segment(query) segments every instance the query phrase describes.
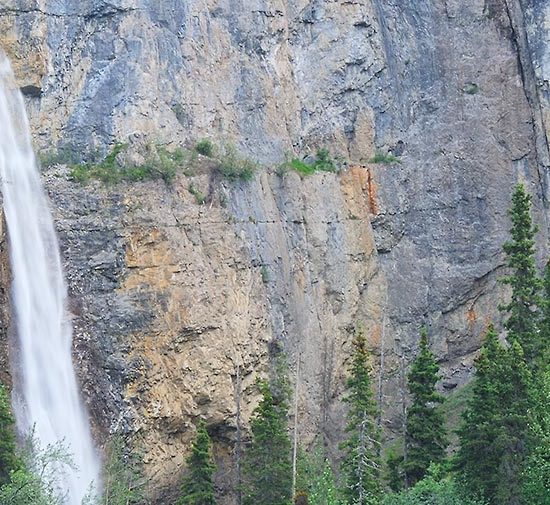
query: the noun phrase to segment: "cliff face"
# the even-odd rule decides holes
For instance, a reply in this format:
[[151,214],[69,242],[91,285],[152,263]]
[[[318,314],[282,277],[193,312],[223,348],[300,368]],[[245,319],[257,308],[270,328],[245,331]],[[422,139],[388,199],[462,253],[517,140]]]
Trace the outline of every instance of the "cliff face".
[[[386,427],[398,431],[403,367],[415,354],[420,326],[426,325],[443,368],[445,388],[459,386],[470,376],[472,360],[488,320],[500,318],[496,307],[505,294],[497,279],[503,273],[501,246],[507,235],[509,198],[513,185],[522,180],[533,195],[535,219],[540,226],[541,257],[547,242],[549,34],[549,0],[446,0],[386,2],[379,0],[245,0],[134,2],[0,0],[0,44],[11,56],[28,105],[37,146],[43,149],[64,148],[83,154],[116,142],[180,144],[203,137],[234,141],[244,153],[272,166],[290,152],[300,156],[325,145],[350,163],[340,175],[320,174],[302,179],[292,172],[282,177],[264,170],[252,183],[229,185],[204,166],[191,180],[180,176],[171,188],[154,182],[107,189],[94,185],[82,188],[68,181],[62,168],[45,172],[63,247],[77,331],[76,343],[82,381],[99,435],[115,429],[127,430],[146,451],[147,469],[167,491],[174,485],[198,415],[206,418],[216,436],[222,488],[229,483],[237,404],[240,396],[245,426],[257,400],[254,381],[268,370],[270,342],[277,340],[288,350],[291,373],[300,359],[299,409],[303,435],[308,442],[319,432],[334,450],[341,432],[343,378],[355,325],[363,321],[375,353]],[[393,153],[401,163],[367,163],[376,151]],[[206,205],[198,205],[188,189],[191,181],[207,196]]]
[[[374,348],[379,348],[385,284],[378,262],[369,218],[364,172],[355,168],[339,178],[330,173],[301,180],[294,172],[284,176],[262,173],[254,182],[236,187],[223,182],[208,170],[191,178],[181,175],[169,189],[162,183],[143,183],[118,188],[80,187],[66,180],[62,169],[47,171],[47,184],[55,209],[73,303],[80,374],[100,438],[115,431],[132,435],[133,443],[144,449],[147,472],[159,487],[176,486],[197,417],[205,418],[215,439],[221,470],[220,486],[230,486],[239,403],[245,431],[252,411],[259,400],[255,381],[269,373],[269,354],[277,340],[290,352],[289,369],[294,372],[300,359],[300,416],[304,443],[310,443],[318,433],[334,450],[341,434],[343,379],[356,323],[362,322]],[[208,196],[201,206],[188,189],[190,184]]]

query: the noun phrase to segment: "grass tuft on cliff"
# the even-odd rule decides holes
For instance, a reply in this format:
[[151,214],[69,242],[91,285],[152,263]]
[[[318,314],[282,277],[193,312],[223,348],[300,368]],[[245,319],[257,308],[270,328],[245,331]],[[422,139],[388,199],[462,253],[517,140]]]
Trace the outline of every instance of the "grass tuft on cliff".
[[382,163],[389,164],[394,163],[401,163],[400,159],[394,155],[390,153],[385,153],[377,152],[368,162],[377,164]]
[[237,152],[236,148],[232,145],[229,144],[224,146],[223,151],[217,161],[217,171],[224,177],[232,181],[248,181],[252,179],[258,167],[257,163],[247,158],[240,156]]
[[322,148],[317,150],[315,158],[312,162],[308,162],[303,159],[293,158],[285,162],[279,167],[278,172],[282,176],[287,170],[294,170],[302,175],[310,175],[318,171],[337,172],[337,164],[335,159],[330,154],[329,150],[325,148]]
[[148,147],[148,152],[143,163],[139,164],[126,163],[120,160],[120,155],[127,150],[128,144],[116,143],[102,161],[77,164],[70,165],[70,178],[75,181],[84,184],[92,180],[98,180],[108,185],[113,185],[125,181],[131,182],[161,179],[167,183],[171,183],[179,168],[192,164],[195,158],[192,153],[181,148],[170,151],[163,146],[157,145]]

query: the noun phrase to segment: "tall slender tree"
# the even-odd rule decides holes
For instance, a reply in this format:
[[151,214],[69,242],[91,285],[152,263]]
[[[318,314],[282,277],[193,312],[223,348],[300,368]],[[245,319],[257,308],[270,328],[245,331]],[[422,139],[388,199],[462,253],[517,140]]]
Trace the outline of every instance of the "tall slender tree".
[[418,355],[412,364],[411,370],[408,376],[408,388],[412,398],[412,403],[407,412],[405,447],[407,458],[404,467],[407,485],[413,485],[425,476],[431,464],[441,464],[445,459],[445,453],[448,442],[445,431],[444,418],[438,407],[445,399],[435,391],[435,387],[438,380],[439,369],[434,356],[429,347],[426,328],[421,329],[420,348]]
[[461,478],[471,491],[484,498],[492,505],[520,505],[522,492],[521,471],[525,456],[525,446],[529,405],[530,372],[525,362],[521,345],[515,340],[509,348],[503,347],[498,341],[497,335],[492,326],[488,330],[486,341],[476,362],[476,370],[472,396],[463,415],[463,423],[458,432],[460,440],[460,446],[455,462]]
[[343,493],[350,505],[371,505],[379,502],[381,493],[379,451],[380,453],[379,430],[376,424],[378,407],[373,398],[372,384],[370,375],[369,356],[366,339],[362,330],[358,330],[354,343],[354,352],[351,365],[350,376],[347,382],[348,394],[344,400],[349,406],[346,431],[348,435],[347,439],[342,445],[345,454],[342,468],[345,480],[345,486]]
[[287,505],[291,503],[292,495],[292,452],[290,439],[288,433],[288,400],[282,392],[285,388],[280,386],[283,381],[277,380],[275,384],[278,395],[273,394],[272,388],[268,382],[263,382],[259,384],[262,400],[255,410],[251,425],[252,438],[251,443],[245,452],[243,470],[243,504],[248,505]]
[[540,304],[540,293],[542,286],[542,282],[537,276],[535,260],[535,235],[537,231],[537,227],[533,225],[530,212],[531,208],[531,196],[527,194],[523,185],[518,183],[512,197],[512,205],[509,211],[512,223],[510,231],[511,239],[504,244],[503,248],[507,256],[507,264],[511,271],[510,275],[503,279],[504,283],[510,285],[512,291],[510,302],[500,308],[509,315],[504,325],[508,331],[508,342],[518,341],[521,345],[525,354],[525,358],[529,364],[533,363],[540,350],[540,334],[537,329],[537,323],[538,317],[537,308]]
[[215,470],[215,466],[212,460],[211,447],[211,440],[205,425],[202,421],[198,427],[196,437],[192,447],[192,451],[187,461],[187,473],[183,480],[181,491],[181,495],[178,501],[178,505],[216,505],[213,479],[213,475]]

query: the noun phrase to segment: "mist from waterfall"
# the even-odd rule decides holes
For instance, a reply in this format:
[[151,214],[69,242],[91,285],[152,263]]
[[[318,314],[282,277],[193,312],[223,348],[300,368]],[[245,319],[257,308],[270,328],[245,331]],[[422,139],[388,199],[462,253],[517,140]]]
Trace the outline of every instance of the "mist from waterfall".
[[8,230],[12,278],[12,302],[15,326],[18,342],[17,362],[13,364],[15,371],[16,389],[21,395],[21,402],[16,402],[15,411],[18,427],[25,434],[34,428],[34,435],[42,447],[62,441],[72,455],[77,469],[66,468],[61,474],[60,489],[67,490],[67,505],[80,505],[91,484],[97,485],[99,477],[99,460],[92,441],[89,421],[80,397],[72,359],[72,327],[67,310],[67,292],[62,269],[58,243],[47,199],[42,186],[31,143],[30,132],[22,95],[16,87],[8,59],[0,50],[0,172],[4,211]]

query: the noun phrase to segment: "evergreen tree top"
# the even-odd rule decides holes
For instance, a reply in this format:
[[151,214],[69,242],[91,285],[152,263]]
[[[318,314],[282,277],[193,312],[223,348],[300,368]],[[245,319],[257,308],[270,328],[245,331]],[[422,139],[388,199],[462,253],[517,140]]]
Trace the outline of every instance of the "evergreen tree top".
[[510,232],[511,238],[502,246],[507,256],[507,264],[512,272],[501,280],[510,286],[512,290],[510,302],[499,308],[508,313],[508,318],[505,322],[509,341],[517,340],[523,348],[527,360],[530,364],[536,358],[540,344],[540,338],[537,327],[539,317],[537,309],[541,303],[540,292],[542,288],[542,282],[537,275],[535,257],[535,235],[537,231],[537,227],[533,225],[531,215],[531,196],[527,194],[523,185],[517,184],[512,197],[512,204],[509,212],[512,222]]
[[370,356],[368,351],[366,338],[362,330],[359,330],[353,342],[354,351],[350,371],[350,375],[347,381],[348,395],[342,400],[349,404],[352,412],[359,416],[363,416],[363,412],[369,415],[375,415],[377,411],[377,405],[373,398],[370,371]]
[[430,351],[426,329],[422,328],[421,332],[420,347],[418,355],[412,364],[408,379],[409,389],[413,397],[413,402],[442,402],[444,398],[435,391],[435,386],[439,378],[439,367],[436,362],[434,354]]
[[181,495],[177,503],[179,505],[215,505],[216,501],[214,492],[213,477],[216,468],[212,460],[211,449],[211,440],[204,421],[200,421],[192,447],[192,451],[187,460],[187,465],[188,473],[183,480],[181,491]]

